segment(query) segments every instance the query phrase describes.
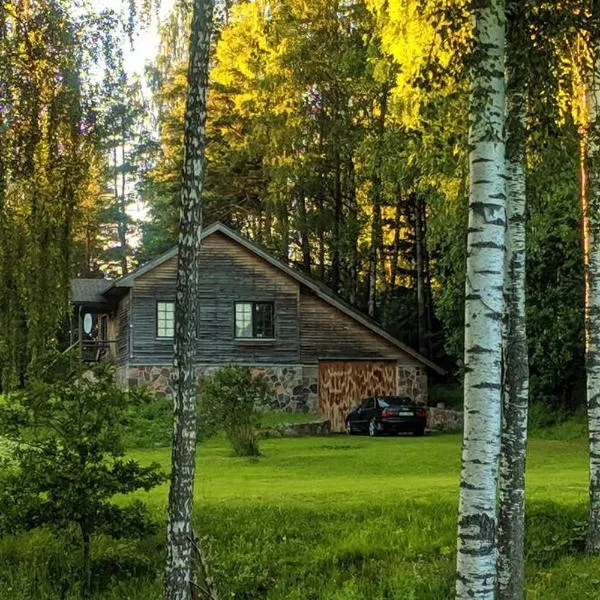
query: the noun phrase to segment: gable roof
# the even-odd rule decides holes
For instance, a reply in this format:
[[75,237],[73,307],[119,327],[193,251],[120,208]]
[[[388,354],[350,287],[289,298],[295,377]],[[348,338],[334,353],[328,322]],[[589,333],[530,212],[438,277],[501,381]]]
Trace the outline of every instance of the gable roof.
[[[403,351],[440,374],[445,374],[446,371],[427,358],[389,334],[377,323],[341,299],[329,288],[309,276],[294,269],[269,254],[257,244],[245,238],[222,223],[217,222],[202,230],[201,236],[202,240],[215,233],[220,233],[237,243],[308,288],[317,296]],[[114,282],[113,288],[131,288],[138,277],[152,270],[167,261],[177,256],[177,247],[175,246],[153,260],[148,262],[124,277]]]

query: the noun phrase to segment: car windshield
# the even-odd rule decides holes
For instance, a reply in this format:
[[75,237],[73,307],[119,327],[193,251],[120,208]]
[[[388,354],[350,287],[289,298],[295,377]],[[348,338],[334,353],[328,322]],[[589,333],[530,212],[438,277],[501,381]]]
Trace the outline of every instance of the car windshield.
[[382,408],[394,407],[410,405],[413,403],[411,399],[406,397],[384,397],[378,399],[379,406]]

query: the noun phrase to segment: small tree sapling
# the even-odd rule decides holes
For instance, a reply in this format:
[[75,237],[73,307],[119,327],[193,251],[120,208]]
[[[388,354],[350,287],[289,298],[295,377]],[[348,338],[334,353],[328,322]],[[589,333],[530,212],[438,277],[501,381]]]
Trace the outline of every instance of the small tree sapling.
[[113,497],[140,489],[148,490],[166,479],[157,463],[142,468],[135,460],[125,458],[121,435],[123,426],[140,398],[137,394],[123,390],[114,379],[114,368],[107,365],[84,366],[71,356],[55,355],[50,362],[35,369],[40,375],[30,378],[23,390],[7,395],[0,408],[0,433],[11,442],[10,468],[1,469],[0,496],[0,531],[11,532],[49,526],[59,530],[75,525],[80,533],[82,556],[81,597],[89,597],[92,589],[90,551],[91,539],[94,534],[103,533],[115,538],[144,536],[155,529],[142,502],[136,501],[126,505],[115,504]]

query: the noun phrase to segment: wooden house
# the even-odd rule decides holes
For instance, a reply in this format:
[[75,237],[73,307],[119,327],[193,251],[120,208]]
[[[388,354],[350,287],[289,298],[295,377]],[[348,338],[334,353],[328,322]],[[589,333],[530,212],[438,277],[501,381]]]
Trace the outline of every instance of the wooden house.
[[[379,325],[346,303],[321,284],[272,257],[261,248],[220,223],[215,223],[202,232],[200,291],[198,297],[200,312],[197,340],[197,371],[199,375],[227,364],[242,364],[266,375],[273,388],[273,407],[284,410],[317,410],[330,419],[334,430],[341,430],[345,414],[365,397],[376,394],[407,395],[419,402],[427,402],[427,369],[443,372],[438,366],[384,331]],[[73,325],[73,344],[79,344],[87,360],[113,360],[117,366],[120,379],[127,384],[147,384],[160,393],[171,393],[172,355],[177,252],[176,247],[117,281],[80,279],[72,281]]]

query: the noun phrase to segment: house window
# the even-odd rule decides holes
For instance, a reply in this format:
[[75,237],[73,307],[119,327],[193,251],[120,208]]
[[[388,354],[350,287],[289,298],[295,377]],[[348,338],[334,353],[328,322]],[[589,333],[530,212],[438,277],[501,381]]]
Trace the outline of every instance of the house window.
[[157,337],[173,337],[174,333],[174,302],[157,302]]
[[272,302],[237,302],[235,305],[235,337],[242,339],[262,338],[269,339],[274,338],[274,306]]

